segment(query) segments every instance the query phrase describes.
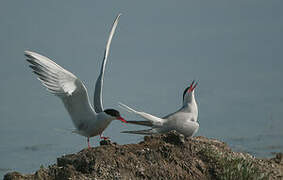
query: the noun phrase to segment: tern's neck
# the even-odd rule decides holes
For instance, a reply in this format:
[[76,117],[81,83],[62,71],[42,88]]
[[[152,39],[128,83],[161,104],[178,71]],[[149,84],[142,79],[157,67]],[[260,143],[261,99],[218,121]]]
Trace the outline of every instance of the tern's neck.
[[198,108],[195,98],[195,97],[193,92],[190,96],[189,98],[188,96],[185,100],[184,98],[183,104],[183,108],[185,111],[194,113],[194,114],[198,115]]

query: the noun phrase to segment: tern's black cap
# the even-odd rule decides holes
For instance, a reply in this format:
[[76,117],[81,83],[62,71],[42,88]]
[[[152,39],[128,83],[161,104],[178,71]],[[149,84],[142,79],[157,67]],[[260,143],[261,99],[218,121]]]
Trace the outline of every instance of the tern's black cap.
[[105,113],[111,116],[116,117],[120,117],[120,115],[119,111],[118,111],[114,109],[108,109],[104,110]]

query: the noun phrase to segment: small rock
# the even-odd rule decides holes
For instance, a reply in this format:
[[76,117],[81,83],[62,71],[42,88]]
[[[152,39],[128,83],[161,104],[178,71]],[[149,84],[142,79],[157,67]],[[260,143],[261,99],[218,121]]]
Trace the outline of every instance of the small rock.
[[277,153],[275,158],[273,159],[276,163],[281,164],[279,163],[283,163],[283,153]]
[[165,142],[172,144],[179,145],[184,145],[185,141],[185,138],[183,134],[180,134],[175,131],[172,131],[170,132],[163,137],[165,138],[163,138]]
[[23,175],[18,172],[9,172],[11,173],[7,173],[4,177],[4,180],[11,180],[20,179],[24,179],[25,178],[24,175]]
[[101,140],[100,143],[101,146],[106,145],[114,145],[118,143],[113,142],[109,139],[104,139],[106,140]]

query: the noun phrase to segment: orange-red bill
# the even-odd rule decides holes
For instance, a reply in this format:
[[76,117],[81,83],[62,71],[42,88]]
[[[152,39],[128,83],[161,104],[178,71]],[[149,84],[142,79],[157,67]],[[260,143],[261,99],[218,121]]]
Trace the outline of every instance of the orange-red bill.
[[197,82],[192,88],[192,91],[195,89],[198,84]]
[[195,79],[191,84],[188,90],[188,92],[192,92],[196,87],[198,83],[197,82],[194,86],[195,81]]
[[120,117],[117,119],[125,123],[128,123],[124,118]]

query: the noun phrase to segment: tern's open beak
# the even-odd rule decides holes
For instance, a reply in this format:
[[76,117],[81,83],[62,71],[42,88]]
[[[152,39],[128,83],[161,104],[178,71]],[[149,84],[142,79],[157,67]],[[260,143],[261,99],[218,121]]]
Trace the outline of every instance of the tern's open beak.
[[125,123],[128,123],[124,118],[120,117],[117,119]]
[[190,86],[188,90],[189,93],[193,91],[196,87],[196,86],[199,84],[194,82],[196,81],[193,81]]

